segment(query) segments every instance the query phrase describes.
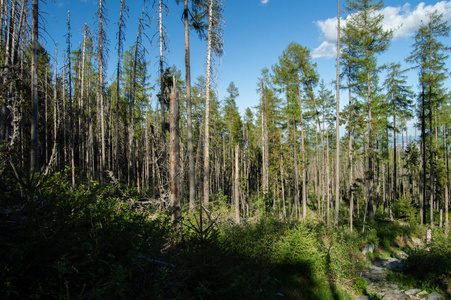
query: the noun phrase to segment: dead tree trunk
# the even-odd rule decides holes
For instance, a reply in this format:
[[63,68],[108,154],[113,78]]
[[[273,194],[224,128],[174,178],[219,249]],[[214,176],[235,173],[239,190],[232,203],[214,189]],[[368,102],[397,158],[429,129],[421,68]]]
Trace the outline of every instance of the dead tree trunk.
[[173,223],[177,221],[181,216],[181,212],[179,193],[179,179],[180,177],[179,170],[179,110],[178,95],[176,89],[176,82],[174,77],[173,81],[173,85],[170,98],[170,191],[169,198],[170,204],[172,208],[172,216],[171,218]]
[[234,189],[235,189],[234,193],[235,199],[235,219],[237,223],[240,223],[240,216],[239,197],[240,199],[239,192],[239,144],[235,145],[235,185]]
[[32,174],[39,170],[39,155],[38,132],[38,107],[39,103],[38,94],[38,31],[39,23],[38,14],[39,16],[38,0],[32,0],[32,50],[31,73],[31,87],[32,109],[31,136],[31,156],[30,173]]

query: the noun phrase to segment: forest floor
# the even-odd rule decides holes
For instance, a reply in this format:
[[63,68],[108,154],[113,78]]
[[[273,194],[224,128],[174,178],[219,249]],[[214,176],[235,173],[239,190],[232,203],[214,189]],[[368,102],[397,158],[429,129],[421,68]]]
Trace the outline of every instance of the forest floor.
[[[435,226],[431,229],[433,238],[429,245],[422,242],[430,226],[391,221],[382,213],[363,230],[362,216],[355,219],[355,230],[351,232],[346,226],[346,218],[338,228],[329,228],[313,215],[307,220],[284,220],[276,215],[255,215],[238,224],[233,221],[233,210],[225,200],[193,212],[184,209],[181,229],[171,222],[170,212],[136,208],[128,201],[133,197],[138,199],[139,195],[119,196],[114,186],[102,186],[94,182],[74,189],[70,187],[70,176],[55,176],[46,180],[39,189],[24,200],[18,191],[11,192],[0,182],[0,232],[0,299],[301,299],[320,300],[385,299],[449,299],[451,295],[451,237],[445,235],[443,228]],[[362,248],[372,243],[375,253],[362,254]]]

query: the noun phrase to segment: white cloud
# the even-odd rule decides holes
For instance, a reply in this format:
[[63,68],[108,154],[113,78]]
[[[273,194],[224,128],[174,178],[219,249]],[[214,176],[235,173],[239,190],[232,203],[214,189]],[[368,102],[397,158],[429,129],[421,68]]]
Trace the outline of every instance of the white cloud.
[[270,1],[268,0],[261,0],[262,5],[263,4],[266,4]]
[[321,45],[312,51],[312,58],[318,58],[322,57],[331,58],[335,57],[337,52],[336,48],[336,44],[331,42],[325,41],[323,41]]
[[[315,21],[314,23],[318,26],[321,31],[321,39],[330,42],[336,42],[337,40],[337,17],[333,18],[330,18],[324,21]],[[344,24],[344,20],[340,18],[341,28]]]
[[[412,36],[421,24],[421,21],[427,19],[427,14],[436,11],[443,16],[444,20],[451,22],[451,1],[440,1],[433,5],[426,5],[423,2],[417,5],[412,12],[409,2],[397,7],[390,6],[383,8],[380,12],[384,17],[383,28],[387,30],[394,30],[393,38],[395,39],[406,38]],[[335,44],[337,40],[337,17],[321,21],[316,21],[314,22],[320,30],[322,43],[319,47],[313,50],[312,55],[317,58],[322,57],[331,58],[336,56],[336,50]],[[345,26],[346,20],[341,19],[341,26]],[[330,51],[335,51],[333,55]]]

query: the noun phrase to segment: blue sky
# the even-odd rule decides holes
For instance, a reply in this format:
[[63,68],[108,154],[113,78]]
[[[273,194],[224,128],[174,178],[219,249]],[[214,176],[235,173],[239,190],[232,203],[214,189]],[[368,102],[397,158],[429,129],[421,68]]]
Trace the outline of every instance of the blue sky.
[[[215,81],[220,100],[227,95],[226,88],[232,80],[239,89],[240,95],[236,101],[242,114],[247,107],[253,107],[259,104],[259,96],[256,91],[258,78],[262,69],[274,65],[288,44],[294,41],[312,50],[313,61],[317,63],[320,76],[328,85],[335,77],[335,55],[337,2],[332,0],[309,1],[293,0],[227,0],[225,4],[224,16],[225,20],[224,35],[225,44],[224,48],[225,52],[222,58],[216,58],[218,64],[216,70]],[[384,15],[386,28],[398,28],[389,50],[380,57],[380,62],[402,62],[411,50],[412,35],[428,11],[437,10],[444,14],[445,19],[451,22],[451,1],[391,1],[385,1]],[[93,33],[96,27],[95,16],[97,0],[58,0],[41,3],[40,8],[46,21],[45,27],[47,32],[41,34],[49,51],[53,54],[53,40],[58,41],[60,54],[65,44],[67,10],[71,12],[72,48],[76,48],[82,40],[83,23],[87,23]],[[169,38],[169,50],[166,54],[168,65],[175,65],[184,73],[184,33],[181,19],[182,5],[176,5],[174,0],[167,2],[170,14],[163,18]],[[115,70],[117,20],[119,16],[119,0],[107,0],[108,15],[109,57],[108,74],[109,83]],[[206,42],[200,40],[191,31],[191,59],[193,84],[198,76],[205,74]],[[140,15],[142,4],[142,0],[128,0],[130,10],[127,25],[127,49],[136,39],[137,21]],[[156,80],[158,72],[158,45],[156,40],[153,45],[144,42],[149,51],[147,58],[151,61],[149,67],[152,83]],[[146,34],[151,38],[157,30],[154,20]],[[409,81],[415,90],[417,81],[414,71]],[[157,9],[148,4],[149,16]],[[346,19],[347,13],[342,11],[342,19]],[[342,106],[348,102],[344,95]],[[59,58],[59,66],[62,61],[62,53]],[[342,0],[342,9],[346,3]],[[329,85],[330,90],[334,90],[333,86]],[[446,43],[450,45],[449,38]]]

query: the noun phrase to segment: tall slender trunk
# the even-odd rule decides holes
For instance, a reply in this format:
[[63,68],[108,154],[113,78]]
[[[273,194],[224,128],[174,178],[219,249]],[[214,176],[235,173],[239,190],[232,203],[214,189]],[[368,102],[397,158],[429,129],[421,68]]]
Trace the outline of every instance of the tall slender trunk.
[[330,163],[329,154],[329,139],[328,130],[326,127],[326,135],[325,142],[326,150],[325,169],[325,173],[326,177],[325,182],[326,204],[326,224],[329,228],[331,222],[330,217],[330,208],[331,210],[330,196],[331,192],[330,191],[330,166],[329,161]]
[[422,222],[420,223],[425,224],[426,224],[426,170],[426,148],[425,144],[426,140],[425,129],[425,95],[424,86],[422,83],[421,106],[422,111],[421,122],[421,129],[422,151],[422,202],[420,205],[420,210]]
[[268,162],[268,141],[267,118],[267,101],[265,92],[265,88],[263,83],[263,79],[261,79],[261,108],[262,142],[262,166],[263,164],[262,171],[262,186],[263,194],[265,198],[268,196],[268,187],[269,179],[268,175],[269,171]]
[[447,182],[445,190],[445,232],[446,236],[448,236],[449,228],[449,187],[450,182],[449,177],[449,159],[448,154],[447,133],[447,128],[445,125],[445,154],[446,170],[446,174]]
[[119,144],[119,112],[120,90],[120,85],[121,57],[122,57],[124,33],[123,30],[125,25],[124,20],[126,12],[127,7],[126,6],[125,0],[121,0],[120,11],[119,23],[118,34],[117,71],[116,69],[116,101],[115,124],[115,144],[114,151],[113,155],[115,163],[114,162],[114,167],[117,173],[117,178],[120,178],[119,173],[120,175],[119,160],[118,154]]
[[56,42],[55,49],[55,55],[54,60],[55,58],[54,75],[54,88],[53,93],[54,91],[53,98],[53,147],[55,155],[55,160],[57,163],[58,159],[58,139],[57,141],[58,135],[58,108],[57,87],[57,69],[58,71],[57,64],[58,66],[57,57],[58,53],[57,48],[58,48],[58,44]]
[[339,120],[340,90],[340,0],[337,0],[337,7],[338,5],[337,14],[337,58],[336,81],[336,155],[335,179],[335,227],[338,227],[340,195],[339,190],[340,186],[339,177],[340,166],[339,162],[340,158],[340,145],[339,124]]
[[394,195],[393,194],[394,199],[391,200],[395,200],[398,198],[397,175],[397,144],[396,123],[396,111],[394,95],[392,95],[393,107],[393,148],[394,152],[393,157],[394,162],[393,179],[393,187],[394,187],[393,191]]
[[368,179],[367,177],[368,183],[368,192],[367,196],[368,206],[368,211],[369,217],[371,222],[374,222],[375,218],[374,210],[373,205],[374,180],[373,159],[374,152],[373,145],[373,135],[372,112],[371,104],[372,100],[371,91],[370,77],[370,73],[367,69],[367,86],[368,118],[368,125],[369,129],[368,140],[368,149],[369,153],[368,158]]
[[99,67],[98,74],[99,78],[98,89],[99,107],[98,108],[100,112],[100,133],[101,147],[100,168],[99,173],[101,183],[103,184],[105,180],[105,176],[104,175],[106,159],[105,144],[105,131],[104,108],[104,60],[105,56],[103,48],[104,46],[104,22],[103,1],[105,0],[99,0],[99,21],[98,54],[98,61]]
[[235,207],[235,219],[237,223],[240,223],[240,213],[239,200],[240,196],[239,191],[239,144],[235,145],[235,181],[234,185]]
[[39,155],[38,132],[38,107],[39,103],[38,94],[38,33],[39,21],[38,17],[39,13],[38,0],[32,0],[32,44],[31,79],[31,87],[32,109],[31,136],[31,158],[30,171],[33,175],[33,173],[39,171]]
[[48,139],[48,70],[46,67],[45,78],[45,85],[44,110],[44,143],[45,155],[44,164],[47,165],[49,156],[48,157],[49,153],[48,148],[49,148]]
[[350,170],[349,179],[350,201],[350,216],[349,214],[350,220],[350,230],[352,233],[353,229],[353,223],[354,203],[354,197],[352,188],[353,182],[353,159],[352,150],[353,152],[352,145],[352,135],[350,131],[349,136],[349,166]]
[[284,167],[284,160],[282,148],[282,137],[280,136],[281,141],[280,146],[281,144],[280,155],[280,165],[281,183],[281,189],[283,205],[283,215],[285,219],[287,215],[286,209],[285,192],[285,179],[284,172],[285,174]]
[[178,221],[181,216],[180,200],[179,195],[179,181],[180,177],[179,170],[179,159],[180,155],[179,150],[179,112],[178,93],[177,95],[175,76],[173,79],[173,85],[171,90],[170,101],[170,191],[169,198],[170,204],[172,208],[172,216],[171,218],[173,223]]
[[299,212],[299,218],[301,217],[299,195],[300,194],[299,189],[298,162],[297,153],[298,149],[297,138],[297,125],[295,120],[293,120],[293,150],[294,178],[294,199],[295,203],[296,211],[295,215],[298,216],[298,210]]
[[432,99],[431,95],[432,91],[431,84],[429,84],[429,93],[428,97],[429,110],[429,126],[430,134],[429,132],[430,152],[430,156],[429,160],[430,166],[430,200],[430,225],[433,226],[434,224],[434,197],[435,187],[434,176],[433,155],[433,132],[432,115],[433,111],[432,110]]
[[302,183],[303,181],[302,190],[302,207],[303,209],[302,214],[302,218],[305,219],[307,215],[307,196],[306,191],[307,193],[306,174],[306,165],[305,154],[304,133],[304,125],[302,109],[302,100],[300,86],[298,92],[298,94],[300,107],[300,111],[301,133],[301,143],[302,153],[301,157],[302,163],[301,168],[302,166]]
[[70,20],[70,13],[68,10],[67,19],[68,32],[67,35],[67,50],[68,72],[69,97],[69,106],[71,141],[70,145],[71,175],[71,179],[72,187],[75,188],[75,170],[74,157],[75,139],[74,118],[73,109],[72,88],[72,84],[71,55],[71,43]]
[[[162,145],[163,149],[162,158],[162,165],[164,166],[163,170],[165,170],[167,166],[166,141],[166,130],[165,101],[164,92],[165,88],[164,79],[164,58],[163,54],[164,48],[164,44],[163,21],[163,0],[159,0],[158,14],[159,16],[158,20],[159,34],[159,61],[160,83],[160,94],[159,98],[161,109],[161,116],[162,138]],[[162,178],[167,178],[165,174]],[[167,174],[166,172],[163,173]]]
[[85,71],[86,49],[87,29],[87,25],[85,22],[84,27],[83,43],[82,54],[81,79],[80,90],[80,104],[78,114],[78,121],[79,143],[79,147],[80,151],[79,155],[80,177],[80,182],[82,178],[82,172],[83,168],[82,168],[84,160],[84,154],[86,149],[85,144],[85,138],[84,140],[85,135],[82,129],[85,123],[84,101],[85,93],[84,95],[85,89]]
[[210,0],[209,4],[208,23],[207,51],[207,60],[206,93],[205,116],[205,126],[204,159],[204,184],[203,188],[204,196],[204,205],[207,206],[209,202],[210,175],[209,173],[210,171],[209,145],[210,107],[210,98],[211,64],[212,41],[213,11],[213,1],[215,0]]
[[195,175],[194,160],[192,118],[191,90],[191,81],[190,58],[190,48],[189,25],[189,17],[188,0],[184,0],[184,10],[183,14],[184,20],[185,46],[185,80],[186,86],[187,124],[187,139],[188,161],[188,165],[189,195],[189,207],[192,211],[195,207]]

